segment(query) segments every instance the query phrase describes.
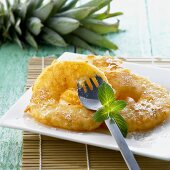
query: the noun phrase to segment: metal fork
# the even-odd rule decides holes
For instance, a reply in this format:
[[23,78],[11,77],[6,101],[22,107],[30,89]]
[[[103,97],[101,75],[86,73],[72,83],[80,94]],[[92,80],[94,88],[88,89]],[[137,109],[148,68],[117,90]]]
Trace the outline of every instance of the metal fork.
[[[101,77],[96,76],[96,77],[91,78],[87,78],[85,82],[84,83],[80,83],[79,80],[77,84],[78,90],[78,95],[82,104],[87,108],[93,110],[97,110],[102,106],[98,98],[98,87],[104,82]],[[114,120],[107,119],[105,122],[112,136],[114,136],[115,139],[119,147],[121,153],[126,163],[128,168],[131,170],[140,170],[139,166],[135,159],[133,154],[130,150],[126,142],[117,125],[115,121]]]

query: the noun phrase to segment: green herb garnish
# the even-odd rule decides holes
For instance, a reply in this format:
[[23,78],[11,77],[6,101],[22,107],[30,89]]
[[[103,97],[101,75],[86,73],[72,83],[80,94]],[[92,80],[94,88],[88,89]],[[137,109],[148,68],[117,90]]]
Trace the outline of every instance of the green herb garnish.
[[95,121],[100,122],[101,122],[109,118],[110,118],[112,122],[114,120],[118,126],[123,136],[126,137],[128,132],[128,127],[126,122],[124,118],[119,114],[121,110],[123,110],[126,106],[126,102],[122,100],[116,100],[115,97],[115,92],[112,88],[111,86],[110,86],[106,83],[102,83],[98,89],[98,97],[102,105],[102,107],[95,112],[93,117]]

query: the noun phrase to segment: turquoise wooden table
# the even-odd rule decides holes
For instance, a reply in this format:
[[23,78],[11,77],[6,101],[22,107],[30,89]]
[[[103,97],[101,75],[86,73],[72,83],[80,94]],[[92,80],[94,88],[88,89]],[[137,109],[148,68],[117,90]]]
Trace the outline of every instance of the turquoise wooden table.
[[[117,43],[120,49],[114,53],[125,57],[144,57],[153,56],[166,57],[170,57],[170,19],[169,21],[170,12],[169,8],[170,2],[169,0],[164,0],[164,2],[161,0],[131,0],[121,1],[115,0],[113,8],[117,11],[123,11],[125,15],[120,17],[121,21],[121,28],[127,30],[119,34],[113,35],[108,35],[110,39]],[[24,93],[27,73],[27,69],[28,61],[29,57],[34,56],[42,56],[55,55],[56,57],[66,51],[85,53],[89,53],[90,52],[77,48],[71,46],[67,48],[62,48],[41,46],[39,50],[36,51],[30,48],[26,49],[21,49],[15,44],[6,43],[0,47],[0,116],[2,116],[17,99]],[[0,169],[5,170],[20,169],[22,148],[22,131],[5,128],[0,128]],[[102,49],[96,49],[98,54],[102,54],[106,51]]]

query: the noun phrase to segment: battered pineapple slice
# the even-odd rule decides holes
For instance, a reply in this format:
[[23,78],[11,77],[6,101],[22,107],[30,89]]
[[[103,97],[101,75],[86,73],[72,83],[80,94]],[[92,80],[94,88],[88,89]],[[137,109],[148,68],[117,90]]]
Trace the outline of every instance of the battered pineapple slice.
[[87,109],[82,106],[78,97],[77,90],[77,81],[81,79],[84,80],[95,77],[97,75],[103,78],[107,83],[107,80],[103,72],[93,65],[87,63],[82,61],[77,62],[75,61],[55,61],[40,74],[35,83],[32,90],[32,97],[29,105],[26,110],[26,113],[34,118],[38,121],[47,125],[67,129],[72,130],[83,131],[87,131],[95,129],[102,123],[96,122],[92,119],[93,111]]

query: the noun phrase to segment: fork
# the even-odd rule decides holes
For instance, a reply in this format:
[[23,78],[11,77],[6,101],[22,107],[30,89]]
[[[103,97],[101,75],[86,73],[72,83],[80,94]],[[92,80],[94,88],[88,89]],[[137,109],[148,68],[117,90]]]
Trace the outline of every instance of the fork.
[[[98,87],[104,82],[102,78],[98,76],[96,76],[92,78],[87,78],[83,83],[79,81],[78,81],[77,85],[78,91],[78,95],[81,102],[87,109],[93,110],[97,110],[102,106],[98,98]],[[113,136],[117,143],[121,153],[124,159],[129,170],[140,170],[139,166],[137,162],[134,157],[133,153],[130,150],[126,142],[117,125],[113,118],[112,120],[108,119],[106,119],[108,120],[105,120],[105,124],[106,124],[112,136]]]

